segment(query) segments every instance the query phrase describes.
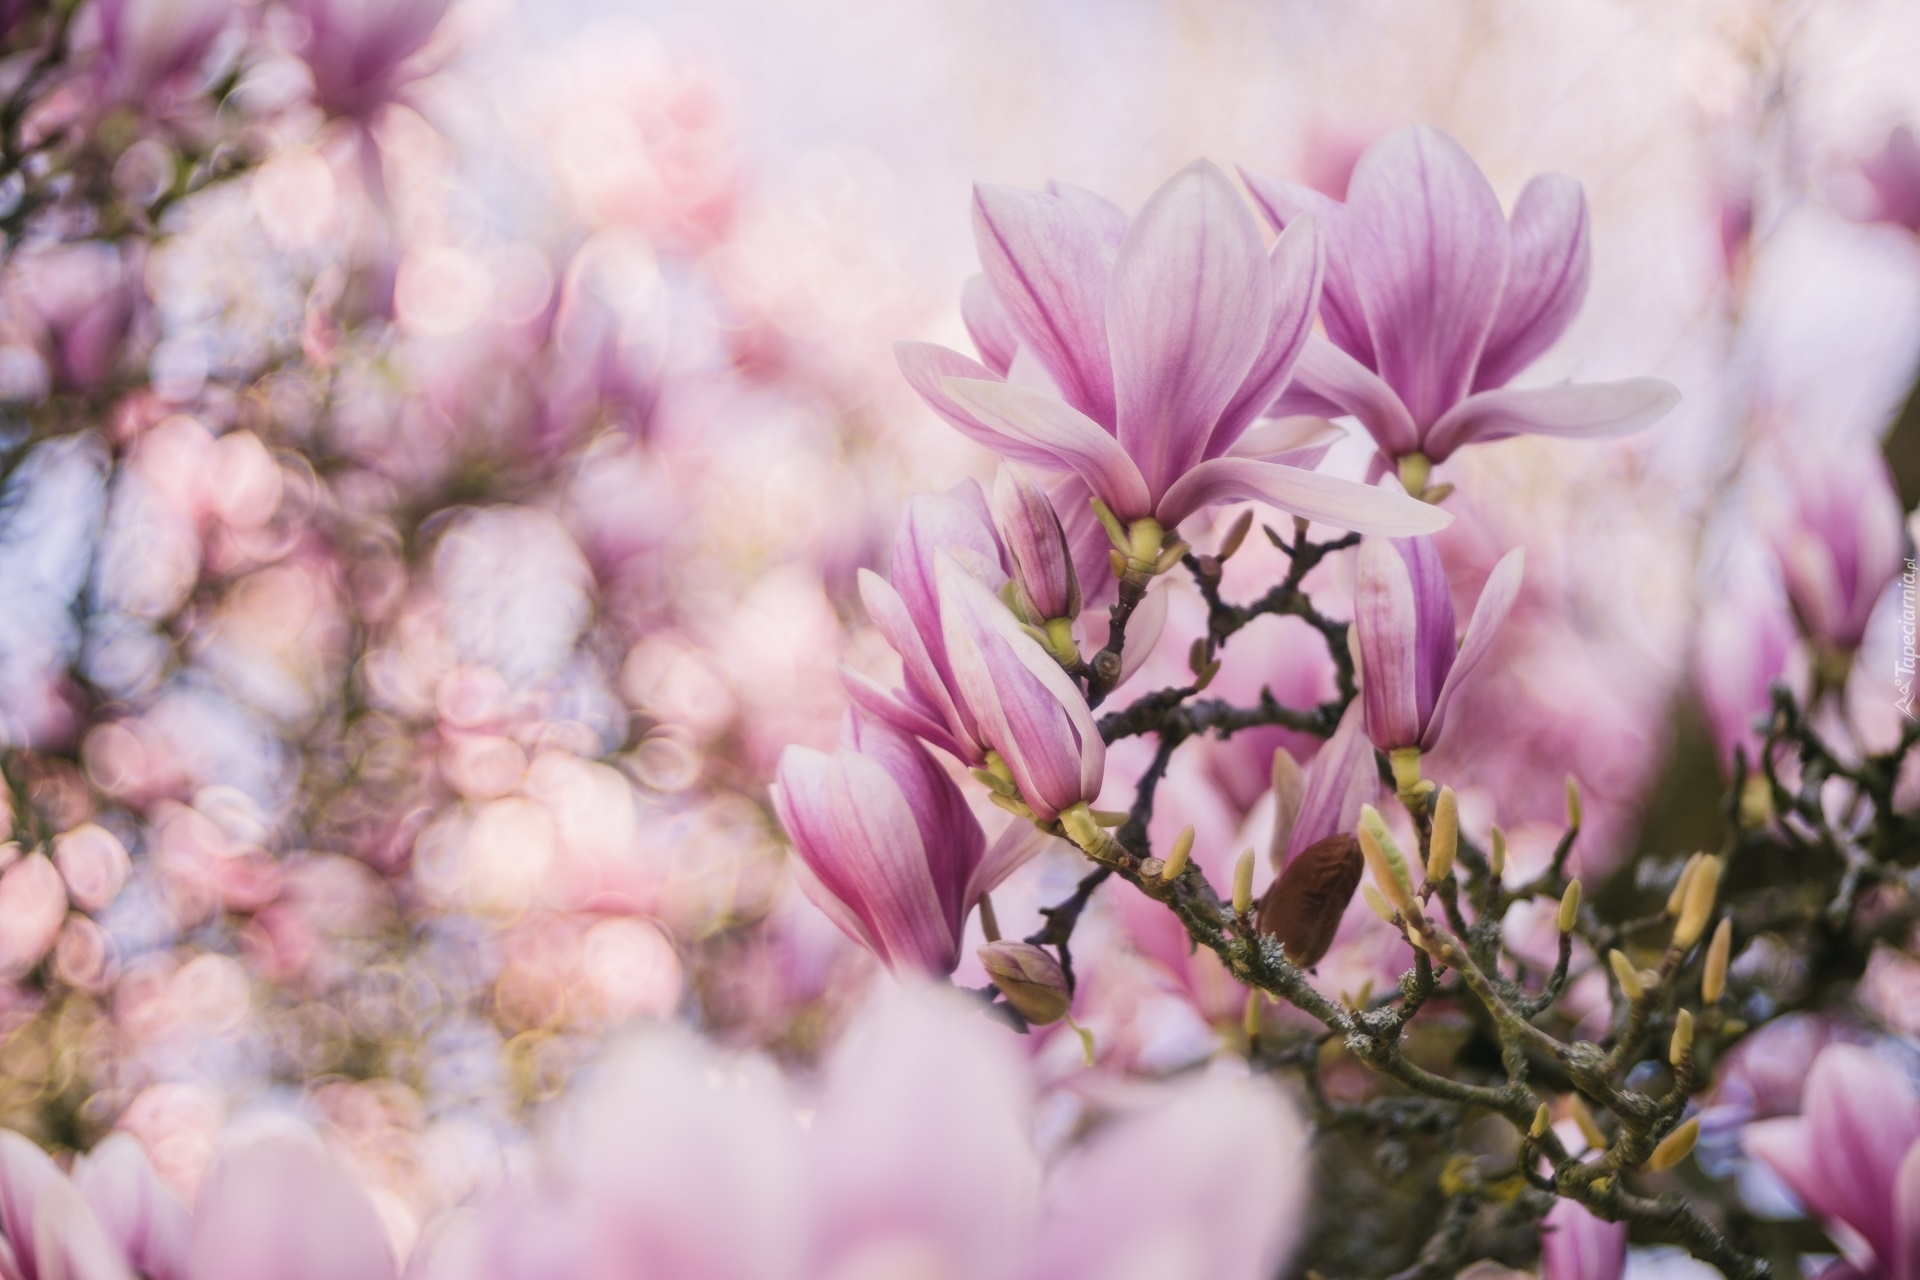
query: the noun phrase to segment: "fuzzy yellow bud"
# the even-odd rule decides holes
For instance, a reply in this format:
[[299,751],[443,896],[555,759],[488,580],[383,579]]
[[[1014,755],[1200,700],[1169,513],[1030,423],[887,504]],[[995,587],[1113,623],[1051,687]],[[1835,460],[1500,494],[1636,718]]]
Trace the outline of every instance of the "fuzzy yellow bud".
[[1195,840],[1195,830],[1190,824],[1182,830],[1176,838],[1161,872],[1162,882],[1170,882],[1178,878],[1187,865]]
[[1253,510],[1249,507],[1240,514],[1223,539],[1215,555],[1216,559],[1223,562],[1232,557],[1240,547],[1249,533],[1253,520]]
[[1451,787],[1441,787],[1434,807],[1426,879],[1427,884],[1438,884],[1451,874],[1457,850],[1458,832],[1457,798]]
[[1557,924],[1560,933],[1567,934],[1572,932],[1577,922],[1581,898],[1581,882],[1576,877],[1568,885],[1564,892],[1558,909]]
[[1496,826],[1490,829],[1490,846],[1489,861],[1491,877],[1496,883],[1503,877],[1507,854],[1507,845],[1505,832]]
[[1262,1026],[1261,993],[1256,990],[1250,990],[1243,1012],[1243,1031],[1250,1042],[1257,1038]]
[[1590,1109],[1577,1093],[1571,1096],[1571,1113],[1576,1125],[1590,1149],[1598,1151],[1606,1149],[1609,1144],[1605,1135],[1599,1127]]
[[1541,1103],[1536,1110],[1529,1132],[1529,1137],[1536,1140],[1544,1136],[1549,1130],[1551,1123],[1551,1116],[1549,1108],[1545,1103]]
[[1582,801],[1580,789],[1577,779],[1570,773],[1566,778],[1566,804],[1567,826],[1577,829],[1582,826]]
[[1610,951],[1608,959],[1613,972],[1623,992],[1629,1000],[1638,1001],[1645,996],[1645,988],[1638,971],[1624,953],[1616,949]]
[[1701,986],[1702,1000],[1710,1005],[1718,1002],[1725,991],[1730,955],[1732,935],[1732,922],[1730,917],[1723,917],[1716,928],[1707,950]]
[[1395,909],[1372,884],[1362,884],[1362,892],[1369,906],[1382,921],[1391,924],[1397,915]]
[[1683,909],[1690,880],[1705,856],[1702,852],[1691,855],[1683,867],[1668,898],[1664,912],[1669,916],[1677,919]]
[[1673,944],[1683,951],[1691,947],[1700,938],[1711,915],[1716,900],[1722,865],[1721,858],[1709,856],[1702,860],[1689,880],[1686,897],[1674,931]]
[[996,943],[1002,939],[995,910],[990,896],[983,893],[980,898],[978,909],[983,935],[987,943]]
[[1687,1120],[1671,1132],[1657,1144],[1646,1163],[1646,1168],[1652,1172],[1662,1172],[1674,1168],[1692,1152],[1699,1136],[1700,1120],[1696,1117]]
[[1364,804],[1357,834],[1361,850],[1378,888],[1388,901],[1403,915],[1412,916],[1412,890],[1405,866],[1390,832],[1375,808]]
[[1669,1050],[1669,1061],[1676,1069],[1685,1058],[1691,1054],[1694,1037],[1694,1024],[1691,1012],[1682,1008],[1677,1015]]
[[1234,872],[1232,900],[1235,914],[1243,916],[1249,913],[1252,907],[1252,886],[1254,870],[1254,851],[1250,847],[1239,856]]

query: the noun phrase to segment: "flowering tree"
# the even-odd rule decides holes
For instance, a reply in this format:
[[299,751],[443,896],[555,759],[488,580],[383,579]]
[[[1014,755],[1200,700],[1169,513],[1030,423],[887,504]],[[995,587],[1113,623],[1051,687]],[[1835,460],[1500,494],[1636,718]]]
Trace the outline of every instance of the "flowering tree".
[[[1912,547],[1886,404],[1866,402],[1817,332],[1853,315],[1920,345],[1796,218],[1843,207],[1824,234],[1898,255],[1918,245],[1912,134],[1876,125],[1876,150],[1823,138],[1824,187],[1807,183],[1788,65],[1738,125],[1706,111],[1697,131],[1732,156],[1713,179],[1712,349],[1697,361],[1593,359],[1595,323],[1655,324],[1606,282],[1628,252],[1574,177],[1512,175],[1433,125],[1310,131],[1302,162],[1188,163],[1130,209],[1076,185],[975,185],[969,211],[978,273],[952,291],[944,258],[904,248],[915,213],[859,153],[773,161],[743,71],[618,22],[546,37],[532,8],[425,0],[0,0],[0,1278],[113,1280],[956,1277],[1619,1276],[1676,1248],[1727,1275],[1916,1276],[1916,834]],[[1848,296],[1795,330],[1806,278]]]

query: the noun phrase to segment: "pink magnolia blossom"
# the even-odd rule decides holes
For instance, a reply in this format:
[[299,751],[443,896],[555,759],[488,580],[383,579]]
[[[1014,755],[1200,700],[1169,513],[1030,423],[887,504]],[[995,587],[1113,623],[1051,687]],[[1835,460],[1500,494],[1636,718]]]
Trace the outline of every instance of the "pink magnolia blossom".
[[1558,175],[1539,175],[1522,191],[1509,221],[1485,176],[1457,141],[1433,127],[1415,126],[1393,132],[1371,146],[1355,167],[1345,203],[1302,186],[1242,171],[1250,189],[1274,225],[1287,229],[1309,214],[1325,235],[1327,262],[1320,309],[1327,336],[1309,341],[1280,410],[1354,416],[1367,428],[1388,463],[1416,453],[1438,463],[1466,444],[1525,433],[1586,437],[1626,433],[1662,417],[1679,399],[1670,383],[1645,377],[1607,383],[1511,389],[1505,385],[1560,338],[1579,308],[1588,286],[1590,250],[1586,202],[1578,183]]
[[772,794],[775,808],[799,856],[795,870],[804,891],[844,932],[890,966],[945,975],[958,964],[964,923],[978,901],[1032,849],[1031,841],[1003,840],[989,850],[983,833],[955,783],[920,744],[902,731],[854,712],[844,721],[840,749],[831,756],[796,745],[784,753]]
[[97,23],[98,47],[94,70],[103,98],[111,104],[143,105],[163,86],[197,68],[236,9],[234,0],[97,0],[93,19]]
[[1357,634],[1367,734],[1379,750],[1432,749],[1443,734],[1448,705],[1458,688],[1487,655],[1498,630],[1519,593],[1524,562],[1524,547],[1508,551],[1495,567],[1470,618],[1464,637],[1456,645],[1454,609],[1445,569],[1430,539],[1367,540],[1360,547],[1353,626]]
[[450,0],[294,0],[294,7],[306,20],[309,32],[300,53],[312,72],[317,103],[333,115],[363,117],[389,101],[404,81],[405,63],[427,43],[449,7]]
[[1598,1219],[1576,1201],[1561,1198],[1543,1221],[1541,1280],[1620,1280],[1625,1273],[1627,1225]]
[[1902,509],[1886,465],[1877,448],[1868,442],[1846,448],[1808,451],[1780,465],[1791,495],[1784,509],[1767,522],[1770,538],[1795,616],[1813,645],[1827,652],[1846,655],[1858,650],[1872,613],[1886,587],[1901,571],[1906,540]]
[[1793,624],[1777,591],[1746,587],[1712,602],[1703,610],[1695,650],[1696,683],[1724,767],[1730,767],[1736,750],[1744,750],[1749,766],[1757,764],[1763,739],[1753,726],[1770,710],[1772,684],[1786,677],[1795,640]]
[[1847,1254],[1854,1275],[1899,1280],[1920,1278],[1920,1096],[1910,1075],[1888,1059],[1864,1047],[1840,1044],[1822,1050],[1808,1075],[1801,1116],[1759,1121],[1746,1128],[1745,1149],[1779,1174],[1810,1213],[1827,1225]]
[[[1324,258],[1318,232],[1306,222],[1265,251],[1255,222],[1223,173],[1199,160],[1165,183],[1130,222],[1099,197],[1065,188],[1048,193],[981,184],[974,199],[976,238],[991,295],[971,291],[966,318],[991,366],[929,343],[901,343],[896,350],[903,373],[929,405],[969,437],[1020,464],[1051,472],[1074,472],[1124,522],[1150,517],[1168,528],[1212,503],[1253,498],[1340,527],[1393,535],[1433,532],[1449,517],[1406,497],[1242,454],[1235,448],[1283,388],[1310,330]],[[1018,382],[1011,344],[1015,337],[1051,390]]]

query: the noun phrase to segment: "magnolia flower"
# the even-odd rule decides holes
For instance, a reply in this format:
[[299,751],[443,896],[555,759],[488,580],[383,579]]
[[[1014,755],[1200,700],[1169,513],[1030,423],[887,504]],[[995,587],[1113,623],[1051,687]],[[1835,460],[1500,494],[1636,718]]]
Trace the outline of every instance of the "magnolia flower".
[[114,104],[143,105],[159,88],[197,68],[234,11],[234,0],[98,0],[94,10],[98,42],[94,73],[103,101]]
[[1097,797],[1104,775],[1104,748],[1083,695],[1057,662],[1033,638],[994,592],[1007,580],[998,543],[969,500],[951,495],[924,495],[911,502],[895,540],[890,583],[863,569],[859,585],[870,616],[903,662],[904,688],[890,692],[852,670],[842,674],[853,700],[874,715],[945,750],[975,768],[1001,762],[1021,798],[1041,821],[1053,821],[1062,810]]
[[1910,1075],[1885,1057],[1863,1047],[1841,1044],[1822,1050],[1807,1077],[1803,1113],[1796,1117],[1760,1121],[1747,1126],[1743,1142],[1748,1153],[1769,1165],[1787,1184],[1810,1213],[1826,1225],[1846,1254],[1849,1265],[1829,1277],[1879,1277],[1885,1280],[1920,1280],[1920,1096]]
[[1559,1199],[1544,1220],[1541,1241],[1541,1280],[1619,1280],[1625,1273],[1627,1225],[1599,1220],[1575,1200]]
[[1791,494],[1783,509],[1770,514],[1766,525],[1792,608],[1803,632],[1818,650],[1831,655],[1850,655],[1859,648],[1875,605],[1903,566],[1906,539],[1902,509],[1885,462],[1875,445],[1863,443],[1844,449],[1809,451],[1778,466]]
[[300,53],[313,75],[316,101],[332,115],[363,117],[390,100],[403,81],[405,62],[424,46],[449,8],[450,0],[293,0],[293,7],[306,19],[308,34]]
[[[996,312],[976,286],[968,310],[969,325],[995,369],[939,346],[904,342],[895,348],[904,374],[929,405],[964,433],[1013,462],[1050,472],[1075,472],[1124,523],[1150,519],[1167,529],[1211,503],[1253,498],[1340,527],[1398,536],[1443,528],[1449,517],[1409,498],[1238,453],[1235,448],[1284,387],[1311,326],[1324,259],[1319,233],[1306,221],[1264,250],[1256,224],[1226,177],[1212,164],[1198,160],[1164,184],[1129,223],[1100,198],[1062,188],[1050,193],[981,184],[974,200],[976,238]],[[1018,353],[1031,353],[1044,390],[1001,375],[1018,372],[1010,345],[1017,335]]]
[[1697,687],[1723,766],[1730,769],[1736,751],[1744,750],[1749,765],[1757,765],[1764,738],[1754,725],[1770,710],[1772,684],[1786,675],[1795,640],[1793,624],[1776,588],[1766,590],[1743,584],[1703,608],[1697,639],[1695,663]]
[[799,856],[794,870],[805,894],[850,937],[890,966],[946,975],[958,964],[964,922],[979,900],[1035,848],[1021,822],[989,850],[983,833],[955,782],[916,740],[889,725],[850,712],[843,724],[840,748],[832,756],[794,745],[782,755],[772,793],[775,809]]
[[1496,633],[1519,594],[1524,561],[1524,548],[1511,549],[1496,565],[1456,647],[1455,614],[1445,570],[1432,540],[1420,538],[1387,542],[1368,538],[1360,547],[1354,609],[1366,728],[1373,745],[1382,751],[1431,750],[1442,737],[1449,702],[1463,682],[1486,657]]
[[1070,623],[1081,611],[1080,583],[1060,520],[1045,492],[1013,466],[1001,466],[992,491],[992,515],[1013,571],[1016,608],[1026,622],[1038,626],[1058,618]]
[[1626,433],[1660,418],[1678,401],[1678,391],[1665,381],[1643,377],[1608,383],[1506,389],[1506,384],[1561,337],[1585,297],[1589,274],[1588,213],[1580,185],[1560,175],[1538,175],[1523,189],[1509,222],[1486,178],[1458,142],[1437,129],[1417,125],[1393,132],[1372,145],[1356,165],[1344,204],[1305,187],[1243,171],[1244,179],[1274,225],[1289,229],[1308,214],[1321,226],[1328,250],[1321,310],[1327,336],[1307,343],[1291,388],[1276,409],[1356,417],[1374,438],[1383,459],[1401,466],[1411,488],[1423,482],[1425,464],[1442,461],[1463,445],[1525,433],[1586,437]]

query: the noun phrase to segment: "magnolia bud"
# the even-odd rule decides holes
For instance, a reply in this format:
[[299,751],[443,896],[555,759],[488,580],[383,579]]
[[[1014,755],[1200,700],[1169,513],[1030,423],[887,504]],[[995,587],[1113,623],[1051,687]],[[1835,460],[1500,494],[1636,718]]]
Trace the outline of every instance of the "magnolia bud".
[[1490,842],[1489,865],[1492,879],[1497,882],[1503,877],[1507,853],[1506,837],[1502,829],[1496,826],[1490,829]]
[[1381,893],[1405,916],[1412,917],[1412,887],[1405,865],[1391,834],[1377,810],[1371,804],[1363,806],[1357,837],[1364,858]]
[[1683,1009],[1678,1012],[1670,1044],[1669,1063],[1678,1068],[1682,1061],[1691,1054],[1694,1036],[1693,1018],[1690,1011]]
[[1011,1006],[1031,1025],[1047,1025],[1065,1016],[1070,1008],[1071,998],[1062,968],[1050,954],[1038,947],[1023,942],[1001,941],[981,947],[977,954],[989,977]]
[[1698,1139],[1701,1121],[1696,1117],[1689,1119],[1676,1128],[1658,1143],[1646,1162],[1646,1168],[1652,1172],[1663,1172],[1676,1166],[1691,1153]]
[[1442,787],[1435,805],[1429,847],[1429,856],[1425,879],[1428,884],[1438,884],[1451,874],[1457,849],[1458,829],[1457,800],[1451,787]]
[[1397,918],[1395,909],[1372,884],[1361,885],[1363,895],[1369,906],[1382,921],[1390,924]]
[[1276,748],[1271,769],[1271,785],[1275,800],[1275,816],[1269,851],[1270,862],[1276,871],[1281,871],[1294,827],[1302,807],[1305,793],[1305,776],[1299,764],[1285,748]]
[[1610,951],[1608,958],[1611,968],[1623,992],[1629,1000],[1638,1001],[1645,997],[1645,988],[1638,971],[1624,953],[1617,949]]
[[1689,879],[1686,898],[1674,930],[1673,945],[1684,951],[1691,947],[1703,933],[1714,906],[1722,867],[1721,858],[1709,856],[1703,859]]
[[1161,872],[1162,882],[1170,882],[1178,878],[1187,865],[1195,840],[1195,830],[1190,824],[1182,830],[1176,838],[1172,849]]
[[1529,1132],[1529,1136],[1536,1140],[1544,1136],[1549,1130],[1551,1123],[1551,1115],[1547,1104],[1541,1103],[1537,1108]]
[[1053,618],[1075,619],[1082,608],[1080,586],[1060,521],[1044,491],[1013,466],[1002,466],[996,477],[991,498],[991,513],[1013,565],[1014,574],[1036,616],[1027,620],[1037,624]]
[[1689,884],[1692,876],[1705,856],[1701,853],[1694,853],[1685,863],[1676,881],[1665,906],[1665,913],[1670,917],[1677,918],[1683,909]]
[[1732,922],[1730,917],[1723,917],[1716,928],[1707,950],[1701,986],[1703,1002],[1710,1005],[1718,1002],[1724,993],[1729,965],[1732,934]]
[[1256,1039],[1260,1033],[1262,1022],[1261,992],[1249,989],[1247,1000],[1243,1012],[1243,1029],[1249,1041]]
[[1576,878],[1568,884],[1560,902],[1557,919],[1557,926],[1560,933],[1565,934],[1571,933],[1577,923],[1581,897],[1581,882]]
[[1582,800],[1579,785],[1575,777],[1570,773],[1566,778],[1566,803],[1567,823],[1570,828],[1578,829],[1582,824]]
[[1245,916],[1252,908],[1252,884],[1254,869],[1254,851],[1249,847],[1240,856],[1234,869],[1232,900],[1234,914]]
[[990,895],[982,893],[978,908],[983,935],[987,943],[998,943],[1001,938],[997,917]]

